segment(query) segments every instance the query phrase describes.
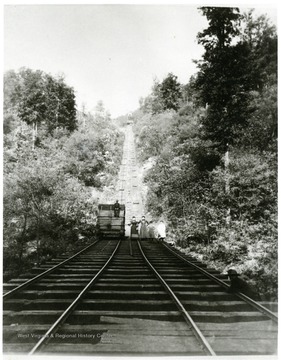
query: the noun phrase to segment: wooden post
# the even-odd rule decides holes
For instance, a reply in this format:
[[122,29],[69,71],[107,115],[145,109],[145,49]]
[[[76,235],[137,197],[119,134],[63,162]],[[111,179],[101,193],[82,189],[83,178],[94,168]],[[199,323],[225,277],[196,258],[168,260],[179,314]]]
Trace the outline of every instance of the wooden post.
[[129,241],[130,255],[133,256],[132,245],[131,235],[130,237],[129,235]]
[[[229,161],[230,163],[229,156],[229,151],[228,144],[225,146],[227,146],[224,159],[225,169],[225,193],[228,195],[230,191],[229,171]],[[229,225],[230,223],[231,218],[230,217],[230,208],[227,209],[226,220],[226,224]]]
[[229,194],[230,189],[229,180],[229,156],[228,143],[227,145],[227,149],[225,153],[224,163],[225,165],[225,190],[226,194]]
[[32,150],[34,150],[35,146],[35,124],[33,121],[32,126]]

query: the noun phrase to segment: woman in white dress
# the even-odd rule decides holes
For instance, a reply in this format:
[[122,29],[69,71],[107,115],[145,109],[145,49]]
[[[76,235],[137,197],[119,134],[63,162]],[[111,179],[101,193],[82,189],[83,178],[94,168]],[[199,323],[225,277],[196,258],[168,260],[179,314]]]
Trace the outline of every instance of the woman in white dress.
[[163,220],[160,220],[160,222],[157,228],[158,234],[158,239],[163,242],[166,237],[166,226]]

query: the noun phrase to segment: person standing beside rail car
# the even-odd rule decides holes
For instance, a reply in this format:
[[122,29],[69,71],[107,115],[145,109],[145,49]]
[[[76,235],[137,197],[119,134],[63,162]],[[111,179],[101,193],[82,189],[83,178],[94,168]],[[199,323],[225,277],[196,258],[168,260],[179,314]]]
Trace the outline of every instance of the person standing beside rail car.
[[148,225],[147,227],[148,229],[148,236],[150,241],[155,241],[156,237],[156,233],[155,235],[156,230],[152,220],[151,220]]
[[137,239],[138,237],[138,223],[135,216],[133,216],[129,224],[127,225],[131,227],[131,230],[129,240],[130,255],[133,256],[132,239],[135,238]]
[[131,236],[129,237],[133,238],[136,237],[137,239],[138,235],[138,221],[137,223],[136,218],[137,217],[133,216],[130,223],[127,225],[131,227]]
[[139,221],[140,226],[139,231],[139,238],[142,239],[147,239],[149,238],[148,231],[148,227],[147,229],[148,224],[147,219],[146,221],[145,216],[142,216],[142,218],[140,222]]
[[117,199],[116,202],[117,203],[115,203],[113,208],[114,212],[114,217],[119,217],[120,213],[120,205]]

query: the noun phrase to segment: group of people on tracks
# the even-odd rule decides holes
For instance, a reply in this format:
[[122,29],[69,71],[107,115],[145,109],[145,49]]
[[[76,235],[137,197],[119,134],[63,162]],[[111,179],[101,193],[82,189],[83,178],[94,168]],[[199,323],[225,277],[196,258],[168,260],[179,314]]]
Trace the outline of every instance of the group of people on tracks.
[[147,221],[144,215],[143,215],[139,221],[137,220],[135,216],[133,216],[129,224],[127,225],[131,227],[130,236],[132,238],[138,238],[140,239],[155,240],[157,239],[163,242],[166,237],[166,226],[163,220],[160,220],[160,221],[157,226],[151,219],[151,221]]
[[[156,240],[157,239],[163,242],[166,237],[166,226],[163,220],[160,220],[157,226],[153,221],[147,221],[144,214],[139,222],[134,215],[128,225],[130,228],[130,239]],[[241,292],[244,294],[257,301],[261,300],[259,293],[250,285],[244,280],[240,276],[234,269],[228,270],[228,277],[231,284],[227,292]],[[117,200],[114,206],[114,216],[119,218],[120,210],[120,205]]]
[[[131,231],[130,238],[149,239],[151,240],[156,239],[163,241],[166,237],[166,226],[163,220],[159,220],[161,221],[156,226],[153,221],[147,221],[144,215],[143,215],[141,219],[142,220],[137,221],[135,216],[133,216],[129,224],[127,225],[131,227]],[[113,207],[114,215],[114,217],[119,217],[120,215],[120,210],[121,208],[118,200],[117,199]]]

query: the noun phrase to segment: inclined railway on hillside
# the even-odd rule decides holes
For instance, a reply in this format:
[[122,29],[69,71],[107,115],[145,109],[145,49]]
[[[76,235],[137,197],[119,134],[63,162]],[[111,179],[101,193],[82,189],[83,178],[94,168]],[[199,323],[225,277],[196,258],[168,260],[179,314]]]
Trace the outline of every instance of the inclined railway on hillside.
[[120,169],[117,190],[111,203],[118,199],[122,205],[120,220],[110,216],[111,206],[106,202],[98,208],[105,211],[99,222],[99,234],[95,242],[70,257],[63,254],[4,284],[3,307],[3,346],[4,354],[25,354],[130,355],[204,355],[208,356],[221,355],[268,355],[277,354],[277,304],[258,303],[241,294],[228,293],[229,284],[227,276],[207,267],[190,256],[181,254],[168,244],[155,241],[140,241],[136,239],[130,241],[128,228],[124,230],[133,215],[140,217],[144,211],[140,177],[137,170],[134,140],[131,126],[128,126],[125,136],[122,165]]

